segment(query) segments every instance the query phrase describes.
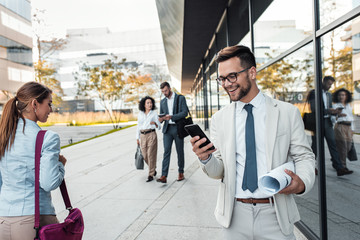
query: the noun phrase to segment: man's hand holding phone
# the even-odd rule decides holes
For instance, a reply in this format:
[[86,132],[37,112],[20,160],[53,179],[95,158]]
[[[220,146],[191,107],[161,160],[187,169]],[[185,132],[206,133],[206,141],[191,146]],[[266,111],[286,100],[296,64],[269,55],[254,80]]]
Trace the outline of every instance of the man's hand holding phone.
[[160,123],[161,121],[161,123],[165,120],[170,120],[171,118],[171,116],[167,114],[163,113],[159,114],[158,115],[158,119]]
[[[208,159],[210,155],[211,154],[217,150],[211,142],[208,144],[202,147],[199,146],[205,143],[206,143],[207,139],[205,138],[201,138],[198,136],[196,136],[192,138],[191,137],[190,141],[193,147],[193,151],[197,156],[200,160],[204,161]],[[210,149],[211,148],[213,149]]]
[[185,130],[189,133],[192,138],[190,141],[193,147],[193,152],[198,156],[200,160],[204,160],[203,161],[208,159],[211,153],[215,152],[216,150],[214,146],[202,130],[197,124],[190,124],[192,125],[187,125],[185,126]]

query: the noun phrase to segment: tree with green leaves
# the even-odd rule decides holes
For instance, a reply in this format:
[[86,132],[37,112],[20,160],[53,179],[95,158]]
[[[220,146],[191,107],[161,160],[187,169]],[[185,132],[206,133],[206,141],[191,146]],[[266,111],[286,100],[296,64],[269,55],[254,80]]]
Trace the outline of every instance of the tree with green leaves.
[[345,88],[351,92],[355,91],[354,90],[354,85],[352,71],[352,47],[347,46],[337,51],[334,51],[334,55],[329,57],[326,61],[331,64],[332,68],[331,69],[331,74],[336,80],[336,85],[334,91],[341,88]]
[[[292,73],[295,67],[294,65],[284,59],[282,59],[263,70],[258,73],[258,83],[260,87],[264,90],[268,90],[273,96],[277,96],[283,100],[288,94],[292,87],[295,82],[295,79]],[[266,53],[268,57],[271,58],[270,54]]]
[[86,96],[97,99],[104,108],[109,117],[109,118],[112,123],[114,128],[118,128],[121,120],[121,115],[119,111],[114,111],[121,102],[120,108],[125,101],[131,101],[125,98],[129,95],[136,95],[139,93],[142,86],[152,79],[147,75],[141,75],[137,70],[137,69],[126,64],[126,59],[118,60],[117,56],[113,56],[106,60],[101,65],[91,66],[85,63],[80,66],[80,70],[74,74],[78,90],[78,95]]

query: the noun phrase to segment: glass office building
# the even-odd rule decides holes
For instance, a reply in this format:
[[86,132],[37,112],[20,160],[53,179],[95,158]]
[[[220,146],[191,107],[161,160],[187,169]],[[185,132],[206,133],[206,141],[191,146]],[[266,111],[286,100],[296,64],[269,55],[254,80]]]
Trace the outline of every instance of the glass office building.
[[3,105],[6,101],[7,97],[3,95],[1,91],[5,91],[13,93],[25,82],[32,81],[34,78],[34,74],[32,59],[32,49],[33,43],[31,21],[31,5],[29,0],[0,0],[0,113],[1,115]]
[[[295,225],[308,239],[360,239],[360,205],[358,200],[360,196],[360,161],[347,162],[347,167],[355,172],[350,175],[338,177],[331,165],[329,152],[323,136],[323,125],[319,117],[322,111],[321,83],[324,76],[333,76],[336,80],[329,92],[346,87],[353,95],[352,105],[354,118],[353,127],[355,133],[353,137],[355,149],[360,153],[360,4],[359,0],[221,0],[214,1],[200,0],[156,0],[170,74],[182,81],[182,93],[192,95],[193,101],[192,115],[197,117],[206,130],[211,123],[211,116],[224,106],[230,103],[227,93],[215,82],[218,75],[215,59],[217,52],[224,47],[241,44],[250,47],[256,56],[258,74],[257,81],[259,87],[266,95],[294,104],[303,113],[307,111],[305,101],[309,91],[315,88],[318,130],[317,139],[319,144],[317,162],[319,172],[313,190],[304,197],[296,197],[302,220]],[[311,132],[307,132],[309,142],[311,142]]]

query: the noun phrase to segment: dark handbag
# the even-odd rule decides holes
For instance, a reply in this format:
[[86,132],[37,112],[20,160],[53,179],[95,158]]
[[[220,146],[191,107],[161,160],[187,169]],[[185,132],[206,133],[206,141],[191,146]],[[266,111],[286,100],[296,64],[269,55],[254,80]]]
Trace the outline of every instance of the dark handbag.
[[358,160],[356,150],[354,144],[354,143],[352,140],[351,147],[351,148],[347,155],[347,158],[351,161],[356,161]]
[[[184,118],[177,121],[176,122],[177,127],[177,131],[179,138],[183,139],[184,138],[190,134],[183,128],[187,125],[193,124],[193,122],[191,114],[189,110],[188,111],[188,116]],[[180,101],[179,99],[177,106],[177,112],[178,114],[180,106]]]
[[140,170],[144,169],[144,159],[142,154],[141,149],[139,145],[137,145],[137,149],[135,155],[135,163],[136,169]]
[[[176,122],[177,126],[177,130],[179,138],[184,138],[190,134],[185,130],[184,126],[185,127],[187,125],[193,124],[192,118],[191,115],[187,117]],[[190,112],[189,113],[190,115]]]
[[44,137],[46,131],[41,130],[38,134],[36,139],[35,160],[35,223],[34,227],[36,230],[36,235],[35,240],[81,240],[83,235],[84,227],[83,217],[81,211],[76,208],[72,208],[71,204],[66,187],[65,180],[61,183],[60,188],[61,192],[65,205],[66,209],[69,210],[69,214],[63,223],[50,224],[40,228],[40,219],[39,196],[39,189],[40,181],[39,183],[40,162],[41,150]]
[[311,131],[315,132],[316,130],[316,126],[315,113],[311,112],[312,113],[304,113],[303,118],[304,125],[305,129]]

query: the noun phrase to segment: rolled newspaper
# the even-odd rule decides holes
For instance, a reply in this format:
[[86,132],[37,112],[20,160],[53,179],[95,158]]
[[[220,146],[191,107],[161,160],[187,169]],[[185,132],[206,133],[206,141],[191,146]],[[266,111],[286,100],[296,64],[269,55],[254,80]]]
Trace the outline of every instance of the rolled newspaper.
[[277,193],[287,186],[291,183],[291,177],[283,171],[286,169],[290,170],[294,172],[295,172],[294,168],[295,170],[294,162],[291,161],[284,164],[272,170],[268,173],[262,176],[258,179],[258,186],[259,190],[265,194],[268,194],[273,195]]

